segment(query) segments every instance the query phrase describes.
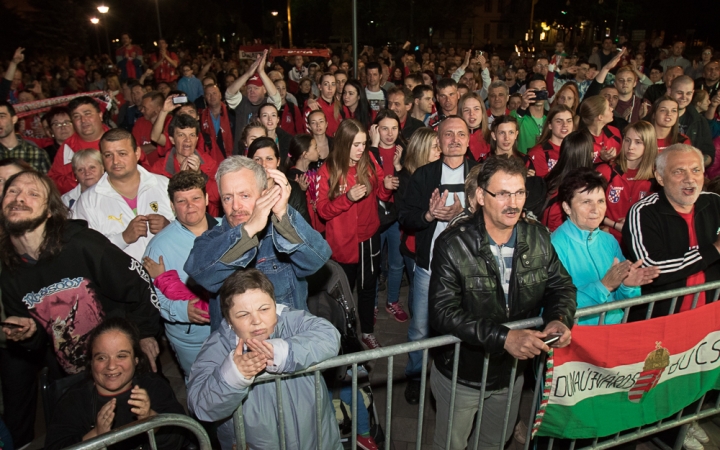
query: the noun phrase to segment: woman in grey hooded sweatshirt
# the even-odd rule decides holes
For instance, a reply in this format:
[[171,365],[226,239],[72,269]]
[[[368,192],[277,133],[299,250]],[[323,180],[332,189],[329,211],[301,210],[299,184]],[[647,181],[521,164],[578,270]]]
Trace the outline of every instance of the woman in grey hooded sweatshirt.
[[[245,434],[249,449],[280,449],[279,411],[275,383],[264,374],[284,374],[297,372],[337,355],[340,347],[340,335],[332,323],[301,310],[297,310],[275,303],[273,286],[264,274],[255,269],[239,270],[226,280],[219,293],[223,320],[220,328],[211,334],[204,344],[192,368],[188,384],[188,407],[200,420],[222,422],[218,429],[218,437],[223,450],[231,450],[235,443],[232,414],[242,403]],[[314,375],[310,374],[283,378],[281,382],[286,448],[304,450],[317,448],[316,402]],[[321,377],[321,449],[342,449],[335,413],[326,387]]]

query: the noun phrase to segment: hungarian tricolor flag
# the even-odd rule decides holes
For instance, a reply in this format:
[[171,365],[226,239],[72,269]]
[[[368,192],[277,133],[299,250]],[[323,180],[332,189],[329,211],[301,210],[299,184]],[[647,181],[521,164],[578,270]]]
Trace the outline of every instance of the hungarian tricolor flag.
[[665,317],[635,323],[603,326],[575,326],[572,331],[572,344],[565,348],[553,350],[548,357],[548,366],[541,404],[533,428],[533,433],[542,436],[572,439],[603,437],[658,421],[671,416],[700,398],[709,390],[720,389],[720,301],[696,309]]

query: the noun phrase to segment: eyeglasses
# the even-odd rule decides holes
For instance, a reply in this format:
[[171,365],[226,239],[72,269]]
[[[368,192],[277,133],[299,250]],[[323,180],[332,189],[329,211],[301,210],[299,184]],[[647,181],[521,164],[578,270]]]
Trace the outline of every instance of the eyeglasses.
[[496,193],[491,192],[485,188],[484,191],[493,197],[500,201],[504,202],[510,200],[512,196],[515,196],[516,200],[522,200],[526,198],[528,194],[528,190],[519,190],[513,193],[505,191],[503,191]]
[[65,127],[72,126],[72,122],[70,121],[65,121],[61,122],[53,123],[52,122],[51,127],[56,128],[60,128]]

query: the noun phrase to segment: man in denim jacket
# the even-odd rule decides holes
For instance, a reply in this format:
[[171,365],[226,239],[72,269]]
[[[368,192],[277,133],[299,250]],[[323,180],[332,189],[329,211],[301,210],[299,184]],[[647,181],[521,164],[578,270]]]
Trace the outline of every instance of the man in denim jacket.
[[[232,156],[221,163],[216,174],[216,178],[225,215],[221,224],[197,238],[184,268],[191,277],[211,293],[217,293],[225,280],[238,269],[254,267],[263,272],[274,284],[277,303],[287,305],[297,309],[307,310],[308,289],[305,277],[313,274],[326,263],[331,254],[329,245],[288,203],[291,190],[288,180],[282,172],[270,169],[266,171],[252,160],[241,156]],[[213,331],[219,327],[221,316],[218,299],[215,294],[210,300],[211,327]],[[274,179],[274,187],[267,189],[267,177]]]

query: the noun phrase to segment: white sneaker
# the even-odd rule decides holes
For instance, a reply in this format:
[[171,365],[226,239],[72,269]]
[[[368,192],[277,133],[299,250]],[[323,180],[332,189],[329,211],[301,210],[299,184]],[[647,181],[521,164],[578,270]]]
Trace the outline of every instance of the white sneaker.
[[706,444],[710,442],[710,438],[704,430],[699,424],[698,422],[692,422],[688,430],[688,434],[692,435],[695,439],[701,443]]
[[704,450],[704,447],[689,431],[686,435],[683,445],[684,450]]

